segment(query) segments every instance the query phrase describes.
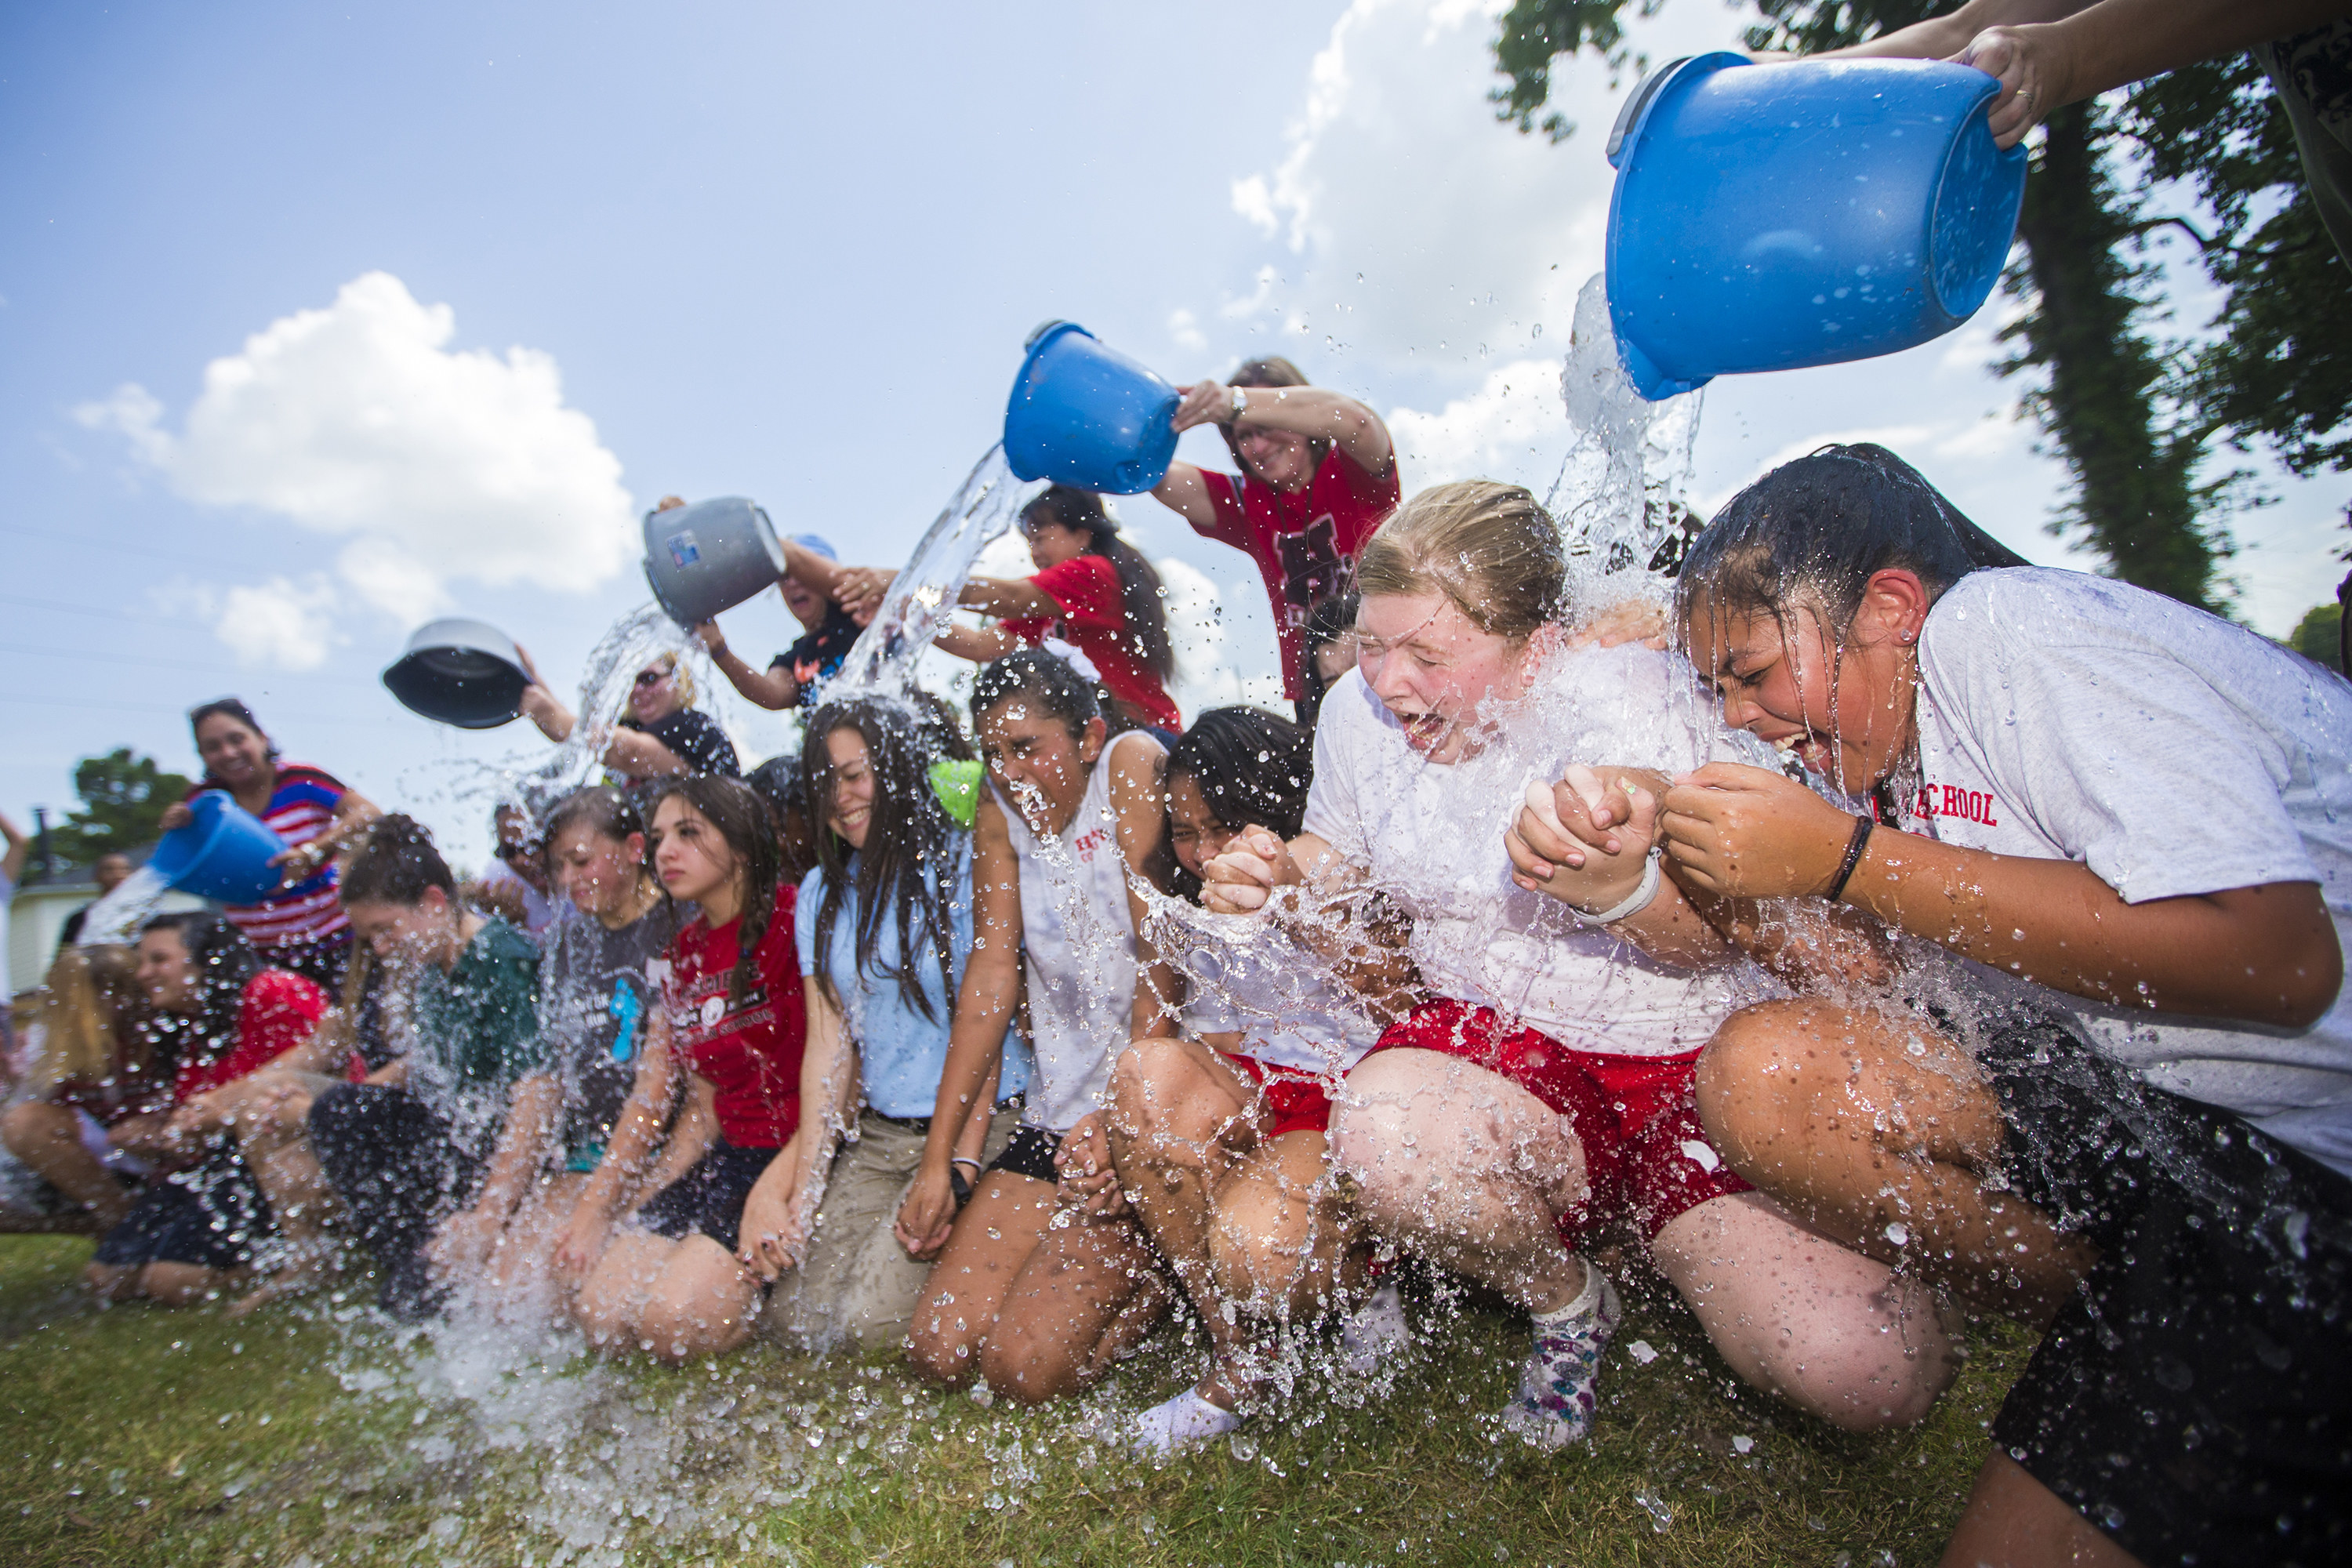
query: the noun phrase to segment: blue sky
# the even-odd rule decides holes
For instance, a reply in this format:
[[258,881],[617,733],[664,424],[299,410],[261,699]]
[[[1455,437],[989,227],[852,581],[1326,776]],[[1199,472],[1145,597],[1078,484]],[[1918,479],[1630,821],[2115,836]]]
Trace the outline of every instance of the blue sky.
[[[1478,471],[1548,485],[1567,446],[1554,384],[1576,287],[1597,268],[1609,178],[1600,144],[1623,89],[1591,62],[1559,77],[1580,134],[1557,149],[1496,126],[1486,103],[1491,7],[1466,0],[1358,0],[1354,5],[908,7],[532,5],[9,6],[0,26],[0,483],[13,502],[0,526],[0,811],[68,806],[74,759],[126,743],[193,773],[184,709],[224,691],[246,695],[287,750],[436,824],[461,860],[479,860],[479,763],[535,751],[519,729],[467,737],[408,716],[376,682],[415,618],[446,608],[505,626],[563,683],[605,626],[645,598],[629,540],[635,513],[664,493],[753,495],[789,530],[825,532],[855,558],[895,563],[994,434],[1024,335],[1041,318],[1071,317],[1182,382],[1275,347],[1392,417],[1412,487]],[[2063,483],[1991,377],[1993,313],[1944,342],[1867,364],[1720,382],[1706,394],[1693,496],[1711,505],[1770,462],[1826,439],[1874,436],[1907,453],[1986,525],[2041,561],[2068,559],[2041,528]],[[1273,651],[1251,571],[1141,499],[1122,510],[1195,621],[1188,703],[1264,689]],[[2274,634],[2328,593],[2342,484],[2282,485],[2283,503],[2242,522],[2247,614]],[[1729,43],[1739,18],[1709,0],[1678,0],[1640,37],[1661,58]],[[791,635],[772,595],[728,616],[730,637],[761,658]],[[756,756],[782,749],[782,721],[723,703],[720,711]]]

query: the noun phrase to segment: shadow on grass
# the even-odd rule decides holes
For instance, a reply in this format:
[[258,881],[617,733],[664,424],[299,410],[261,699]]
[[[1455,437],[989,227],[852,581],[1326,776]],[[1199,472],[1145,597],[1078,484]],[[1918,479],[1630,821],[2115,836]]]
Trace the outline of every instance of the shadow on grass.
[[676,1371],[608,1363],[544,1342],[488,1357],[463,1333],[397,1331],[362,1309],[363,1287],[233,1323],[215,1310],[94,1309],[74,1289],[87,1240],[5,1237],[0,1245],[0,1472],[12,1476],[0,1518],[0,1562],[125,1565],[460,1563],[596,1565],[646,1563],[1271,1564],[1467,1563],[1916,1564],[1934,1562],[1986,1449],[1985,1425],[2031,1347],[2015,1329],[1980,1328],[1957,1387],[1919,1428],[1874,1437],[1839,1433],[1734,1385],[1695,1321],[1664,1289],[1628,1291],[1629,1315],[1608,1361],[1594,1441],[1564,1456],[1532,1455],[1494,1426],[1526,1348],[1525,1321],[1486,1301],[1416,1301],[1424,1343],[1362,1384],[1307,1375],[1292,1396],[1227,1440],[1157,1467],[1129,1458],[1114,1440],[1125,1418],[1197,1373],[1197,1352],[1168,1332],[1080,1402],[1039,1412],[986,1407],[914,1378],[892,1357],[808,1359],[769,1345]]

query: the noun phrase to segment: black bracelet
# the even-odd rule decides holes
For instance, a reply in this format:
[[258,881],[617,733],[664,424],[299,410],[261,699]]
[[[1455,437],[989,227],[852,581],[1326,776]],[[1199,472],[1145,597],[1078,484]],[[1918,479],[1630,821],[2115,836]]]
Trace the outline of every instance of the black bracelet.
[[1849,839],[1841,866],[1824,898],[1833,903],[1839,901],[1851,878],[1859,865],[1874,825],[1869,816],[1860,816]]
[[950,1185],[959,1213],[971,1200],[974,1192],[974,1184],[963,1175],[961,1170],[950,1166]]

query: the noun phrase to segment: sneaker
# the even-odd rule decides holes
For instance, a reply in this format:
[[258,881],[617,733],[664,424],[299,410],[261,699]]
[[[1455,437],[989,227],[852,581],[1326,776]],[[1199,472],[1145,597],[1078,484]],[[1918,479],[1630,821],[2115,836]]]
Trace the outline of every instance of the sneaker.
[[1243,1424],[1240,1414],[1220,1407],[1202,1396],[1197,1389],[1190,1388],[1141,1414],[1129,1441],[1137,1452],[1147,1457],[1160,1457],[1232,1432]]
[[1501,1415],[1504,1426],[1534,1447],[1555,1451],[1582,1440],[1590,1431],[1596,1403],[1595,1391],[1601,1354],[1622,1315],[1622,1303],[1607,1277],[1588,1264],[1596,1289],[1590,1287],[1573,1308],[1535,1319],[1535,1342],[1522,1372],[1517,1400]]
[[1385,1362],[1402,1352],[1410,1342],[1410,1331],[1398,1286],[1393,1282],[1383,1283],[1349,1313],[1339,1330],[1340,1364],[1352,1374],[1368,1377]]

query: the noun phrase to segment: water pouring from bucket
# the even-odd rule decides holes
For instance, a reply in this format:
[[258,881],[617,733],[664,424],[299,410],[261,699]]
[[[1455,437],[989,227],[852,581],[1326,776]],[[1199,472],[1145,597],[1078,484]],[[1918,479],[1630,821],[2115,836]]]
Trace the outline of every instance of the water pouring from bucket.
[[2000,83],[1982,70],[1942,61],[1819,59],[1760,65],[1724,51],[1674,62],[1653,73],[1628,100],[1607,145],[1617,174],[1607,233],[1608,302],[1621,355],[1635,388],[1652,400],[1692,390],[1717,374],[1790,369],[1868,358],[1918,345],[1959,326],[1985,303],[2006,259],[2022,198],[2026,154],[1996,147],[1986,120]]

